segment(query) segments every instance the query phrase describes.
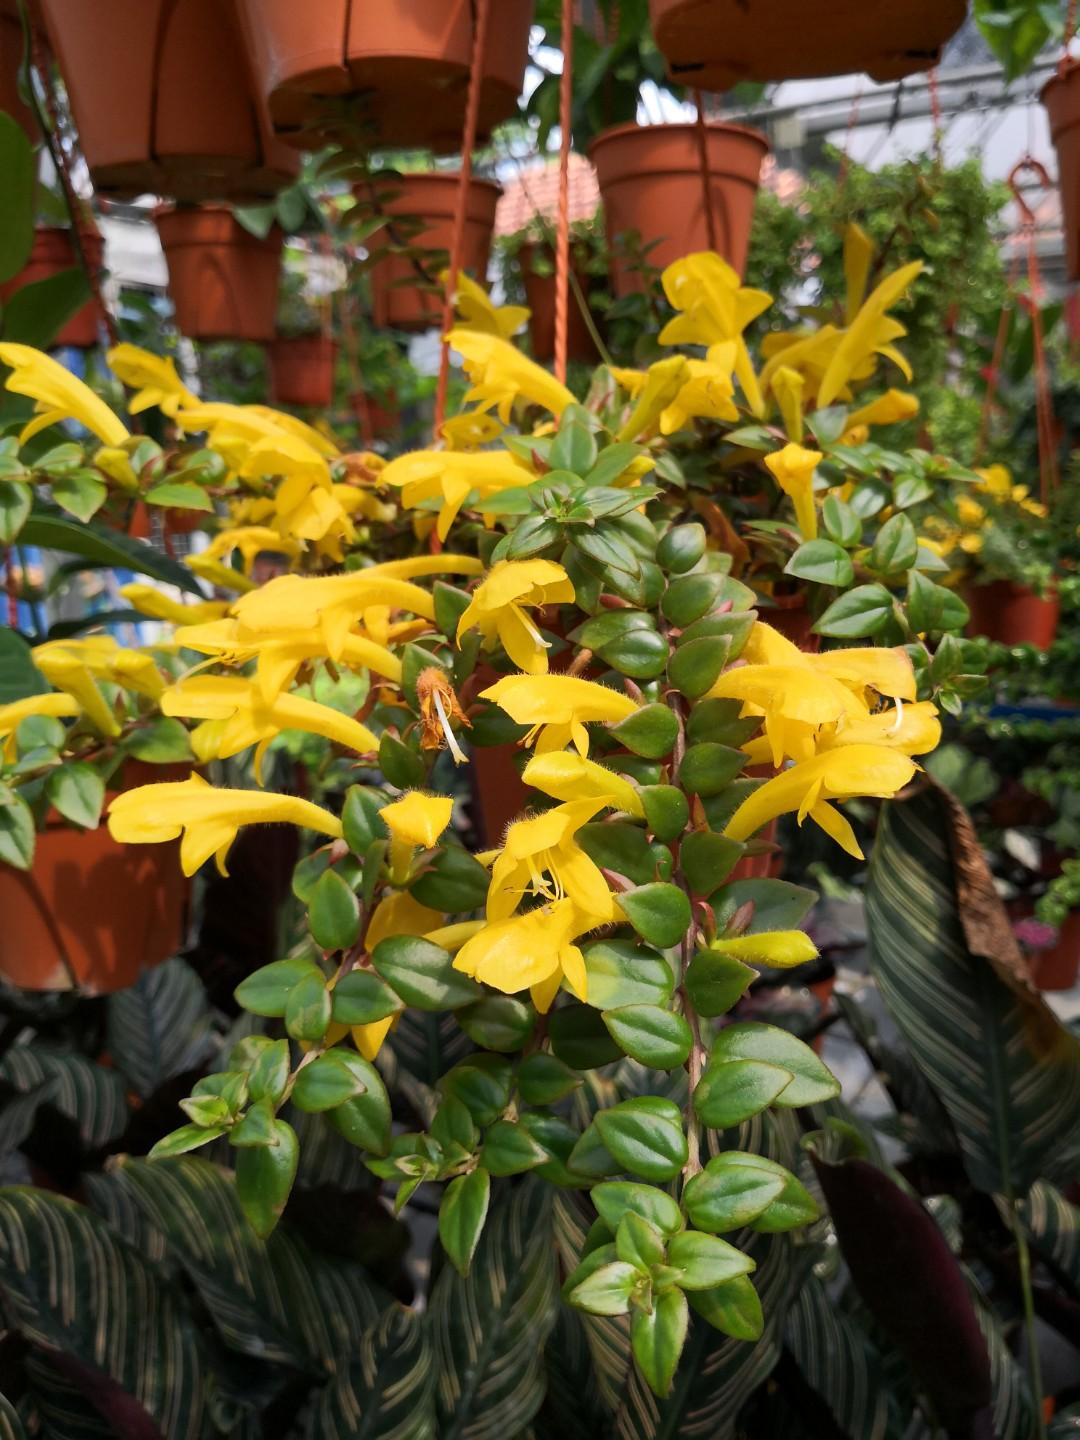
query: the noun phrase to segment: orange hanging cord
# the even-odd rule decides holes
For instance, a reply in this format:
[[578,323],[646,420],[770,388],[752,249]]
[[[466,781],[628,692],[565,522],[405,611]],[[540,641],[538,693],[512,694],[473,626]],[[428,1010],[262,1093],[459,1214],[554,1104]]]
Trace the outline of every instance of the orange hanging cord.
[[490,6],[490,0],[475,0],[475,21],[470,73],[462,145],[462,159],[456,202],[450,260],[443,302],[441,355],[435,406],[434,435],[438,441],[446,416],[450,348],[447,337],[453,323],[455,298],[458,276],[462,266],[462,257],[469,191],[472,178],[472,160],[476,142],[483,69],[482,64],[486,46]]
[[555,345],[554,366],[557,379],[565,385],[567,374],[570,264],[569,177],[573,114],[573,68],[574,0],[562,0],[561,33],[563,55],[560,85],[560,137],[555,286]]
[[696,109],[695,130],[697,142],[703,194],[703,204],[707,230],[709,249],[715,252],[719,250],[708,154],[708,129],[702,92],[696,88],[693,93]]

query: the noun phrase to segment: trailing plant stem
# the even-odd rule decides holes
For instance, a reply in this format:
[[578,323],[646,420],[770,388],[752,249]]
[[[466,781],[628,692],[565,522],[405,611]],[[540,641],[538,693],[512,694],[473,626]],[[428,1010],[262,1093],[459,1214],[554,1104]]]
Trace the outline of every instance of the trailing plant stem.
[[1030,1252],[1026,1235],[1019,1213],[1019,1202],[1010,1194],[1007,1199],[1011,1227],[1016,1245],[1026,1334],[1031,1388],[1034,1396],[1038,1440],[1046,1440],[1046,1428],[1044,1411],[1041,1367],[1035,1323],[1036,1316],[1032,1281]]

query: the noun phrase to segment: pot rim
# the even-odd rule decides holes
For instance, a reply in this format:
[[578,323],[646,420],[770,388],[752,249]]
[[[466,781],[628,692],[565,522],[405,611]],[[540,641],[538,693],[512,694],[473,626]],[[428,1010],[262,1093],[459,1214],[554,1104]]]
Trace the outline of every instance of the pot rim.
[[[652,131],[667,132],[678,131],[693,132],[697,129],[696,121],[675,121],[644,125],[632,121],[605,128],[594,137],[587,147],[587,153],[591,156],[595,150],[607,142],[631,134],[642,134]],[[766,133],[750,126],[724,121],[708,121],[706,127],[707,133],[724,134],[745,139],[760,146],[764,155],[771,153],[771,145]]]

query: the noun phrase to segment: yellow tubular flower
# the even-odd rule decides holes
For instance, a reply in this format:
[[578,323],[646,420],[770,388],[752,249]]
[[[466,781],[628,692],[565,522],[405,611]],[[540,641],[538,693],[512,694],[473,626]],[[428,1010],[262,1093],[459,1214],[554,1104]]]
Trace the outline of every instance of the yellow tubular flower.
[[644,817],[644,808],[637,788],[629,781],[603,766],[572,751],[554,751],[531,757],[521,777],[525,784],[557,800],[564,801],[595,799],[637,818]]
[[201,553],[205,560],[221,560],[235,550],[239,550],[243,560],[244,574],[250,577],[256,558],[266,552],[283,554],[295,559],[301,554],[303,547],[299,541],[284,536],[272,528],[252,525],[222,530],[215,536]]
[[536,478],[535,473],[507,451],[473,452],[423,450],[408,453],[391,460],[382,474],[387,484],[401,489],[401,502],[408,509],[436,500],[442,501],[436,531],[444,541],[457,515],[470,496],[475,493],[479,509],[484,499],[508,489],[526,486]]
[[6,763],[11,764],[17,759],[16,731],[23,720],[36,716],[47,716],[55,718],[71,718],[80,714],[80,706],[72,696],[64,693],[43,693],[29,696],[0,706],[0,738],[3,742],[3,757]]
[[732,374],[734,359],[734,346],[727,343],[710,348],[708,360],[687,359],[687,379],[670,405],[662,411],[659,422],[660,434],[667,435],[675,433],[695,418],[737,420],[739,413],[733,401],[734,389]]
[[665,326],[658,339],[663,345],[692,344],[712,347],[721,342],[732,342],[734,346],[734,370],[749,406],[755,415],[764,415],[764,399],[743,335],[745,328],[772,304],[772,297],[764,292],[742,287],[737,272],[714,252],[698,252],[675,262],[664,271],[662,278],[666,294],[674,308],[683,312]]
[[[240,665],[257,656],[256,678],[263,697],[269,700],[289,687],[304,661],[323,658],[327,653],[325,640],[320,630],[298,631],[293,635],[282,639],[248,634],[234,619],[223,619],[205,624],[180,627],[175,633],[174,641],[179,646],[217,657],[225,665]],[[389,650],[364,636],[350,633],[346,638],[336,663],[350,669],[369,670],[396,683],[400,681],[402,671],[401,660]]]
[[848,687],[835,678],[815,672],[811,667],[792,665],[746,665],[731,669],[721,676],[709,691],[709,698],[739,699],[752,708],[751,713],[763,715],[765,731],[774,764],[779,764],[786,754],[803,760],[813,754],[813,732],[823,724],[863,720],[869,714],[865,703]]
[[122,649],[110,636],[93,636],[80,639],[46,642],[33,650],[34,663],[50,683],[76,700],[90,722],[103,735],[113,737],[120,733],[120,726],[111,706],[96,683],[100,678],[156,700],[166,684],[152,658],[140,652]]
[[627,696],[601,684],[565,675],[530,676],[526,674],[504,677],[481,693],[481,697],[495,703],[517,723],[533,727],[525,738],[525,745],[536,744],[538,753],[564,749],[571,741],[581,756],[588,755],[587,723],[616,723],[635,713],[639,706]]
[[486,910],[488,921],[506,920],[518,907],[524,894],[534,894],[552,902],[568,895],[580,913],[592,916],[594,925],[611,922],[616,916],[612,895],[601,870],[577,844],[573,836],[604,806],[608,797],[575,800],[529,818],[516,821],[509,826],[502,850],[493,864]]
[[596,923],[580,913],[569,898],[487,925],[461,948],[453,961],[454,968],[509,995],[528,988],[538,1012],[547,1013],[563,980],[582,1001],[587,1000],[587,976],[584,958],[575,941]]
[[646,373],[645,382],[638,392],[630,415],[617,433],[617,441],[628,442],[650,434],[659,426],[661,415],[676,402],[681,390],[689,383],[691,376],[689,362],[684,356],[679,355],[666,358],[651,365]]
[[919,412],[919,402],[916,396],[890,387],[882,396],[850,413],[847,424],[849,430],[859,426],[889,425],[914,418]]
[[800,825],[808,815],[854,858],[864,858],[849,823],[828,801],[864,797],[891,798],[912,780],[917,768],[914,761],[899,751],[880,746],[859,744],[837,748],[791,767],[759,787],[739,806],[723,831],[730,838],[745,842],[771,820],[785,813],[797,812]]
[[110,368],[123,384],[137,392],[128,403],[130,414],[137,414],[155,406],[167,414],[172,416],[181,405],[195,405],[199,400],[183,383],[171,358],[159,356],[132,344],[123,343],[112,348],[107,352],[106,359]]
[[800,445],[803,437],[803,398],[805,383],[803,376],[798,372],[786,366],[779,366],[772,380],[772,390],[779,406],[789,440],[796,445]]
[[[935,749],[941,741],[941,727],[936,708],[930,701],[905,705],[901,699],[895,708],[878,711],[863,719],[841,725],[826,725],[820,728],[813,741],[817,753],[847,745],[864,744],[884,746],[910,756],[923,755]],[[742,747],[751,765],[771,763],[773,756],[768,739],[764,737],[751,741]]]
[[874,243],[857,223],[852,222],[845,228],[843,257],[846,286],[845,323],[850,325],[856,317],[864,299],[875,248]]
[[63,366],[43,352],[27,345],[8,342],[0,344],[0,361],[13,370],[4,383],[10,392],[34,399],[37,414],[21,431],[20,443],[24,443],[41,431],[62,420],[73,419],[87,428],[107,446],[119,447],[130,437],[126,427],[90,388]]
[[451,797],[410,790],[401,798],[383,807],[379,813],[395,841],[427,849],[435,846],[451,820],[453,802]]
[[250,638],[258,636],[286,638],[297,631],[319,630],[323,637],[327,656],[336,661],[342,654],[350,631],[367,605],[389,604],[433,621],[434,607],[431,594],[413,583],[378,574],[377,567],[367,570],[326,577],[279,576],[237,602],[233,611],[244,633]]
[[229,608],[228,601],[210,601],[187,604],[172,598],[153,586],[143,583],[133,582],[120,587],[120,595],[133,609],[146,616],[178,625],[200,625],[217,621],[225,616]]
[[547,650],[549,646],[527,613],[527,608],[574,601],[574,587],[563,567],[556,562],[544,560],[498,561],[473,594],[469,605],[459,619],[456,637],[459,646],[463,634],[473,627],[479,628],[485,647],[490,650],[500,640],[511,661],[528,674],[544,674],[548,668]]
[[122,843],[147,844],[173,840],[182,834],[181,863],[184,873],[190,877],[213,854],[220,872],[227,875],[224,859],[240,827],[254,823],[291,823],[337,839],[343,835],[340,819],[322,808],[298,797],[266,792],[215,788],[194,773],[186,781],[146,785],[120,794],[110,803],[107,826],[112,837]]
[[255,744],[259,747],[256,757],[256,775],[261,784],[261,762],[266,745],[283,730],[297,730],[319,735],[361,755],[378,752],[378,738],[361,723],[333,708],[305,698],[282,694],[267,702],[255,681],[237,677],[197,675],[181,681],[164,692],[160,702],[164,715],[220,722],[208,735],[208,744],[199,758],[227,758]]
[[793,501],[798,527],[804,542],[817,537],[817,516],[813,493],[813,478],[816,467],[824,457],[821,452],[806,450],[797,444],[789,443],[781,451],[765,456],[765,464],[781,488]]
[[449,450],[458,452],[473,451],[496,440],[504,431],[502,423],[492,415],[479,412],[468,412],[450,418],[443,423],[440,433]]
[[[456,280],[455,309],[459,318],[459,327],[496,336],[507,341],[526,324],[532,313],[527,307],[509,305],[495,306],[486,290],[463,271],[459,271]],[[449,272],[444,272],[440,278],[445,285],[449,278]]]
[[257,588],[255,581],[221,562],[205,559],[200,553],[187,556],[185,563],[194,574],[216,588],[244,593],[251,592]]
[[900,363],[906,374],[911,375],[906,363],[890,342],[905,333],[903,327],[886,317],[887,310],[899,300],[912,282],[924,270],[923,262],[916,261],[899,269],[881,281],[849,324],[833,352],[817,393],[818,406],[828,406],[834,402],[852,379],[860,376],[877,353]]
[[452,348],[460,354],[472,386],[465,398],[467,404],[475,403],[484,410],[495,408],[503,424],[509,424],[513,406],[517,401],[540,406],[558,418],[568,405],[575,403],[573,394],[541,366],[524,356],[510,342],[495,335],[481,333],[458,326],[446,336]]

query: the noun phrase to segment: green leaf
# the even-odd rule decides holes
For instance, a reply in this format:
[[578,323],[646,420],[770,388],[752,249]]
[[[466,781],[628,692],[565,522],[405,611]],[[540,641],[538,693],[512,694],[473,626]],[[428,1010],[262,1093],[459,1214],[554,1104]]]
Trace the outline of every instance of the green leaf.
[[653,628],[631,626],[595,649],[596,653],[609,665],[621,673],[639,680],[651,680],[662,674],[668,661],[670,647],[668,641]]
[[590,1005],[569,1004],[552,1011],[549,1016],[549,1032],[552,1048],[557,1058],[576,1071],[596,1068],[622,1058],[622,1052],[612,1039],[603,1023],[601,1015]]
[[666,704],[652,703],[641,707],[633,714],[609,728],[612,735],[627,749],[636,755],[651,759],[662,759],[670,753],[678,737],[679,727],[677,717]]
[[740,1229],[755,1221],[784,1190],[783,1177],[746,1166],[730,1164],[714,1172],[705,1171],[693,1177],[686,1186],[683,1199],[692,1223],[699,1230],[717,1233]]
[[566,1159],[566,1167],[571,1177],[585,1181],[592,1182],[617,1173],[621,1167],[619,1163],[605,1145],[595,1121],[586,1127],[573,1145]]
[[741,774],[746,764],[746,756],[743,752],[724,745],[708,741],[703,741],[689,746],[685,753],[679,772],[679,782],[687,792],[704,797],[708,797],[719,794],[734,779]]
[[375,1023],[399,1012],[402,1008],[401,1001],[388,985],[370,970],[353,970],[339,980],[332,992],[332,1020],[351,1026]]
[[95,769],[87,762],[69,761],[49,774],[45,787],[46,796],[59,813],[74,824],[87,829],[97,828],[105,795],[104,781]]
[[862,522],[849,505],[834,495],[827,495],[822,506],[822,516],[826,530],[832,539],[845,546],[850,547],[858,544],[862,534]]
[[428,1440],[435,1435],[434,1403],[437,1373],[424,1317],[397,1305],[389,1307],[361,1339],[358,1358],[346,1367],[336,1366],[331,1380],[315,1389],[314,1409],[310,1410],[306,1435],[312,1440],[336,1440],[364,1436],[374,1440]]
[[694,1109],[702,1123],[711,1128],[721,1130],[731,1128],[754,1116],[772,1104],[793,1078],[793,1072],[759,1061],[747,1059],[729,1062],[704,1075],[693,1092]]
[[713,1236],[693,1231],[685,1231],[671,1238],[668,1248],[668,1264],[683,1272],[678,1282],[683,1289],[690,1290],[712,1289],[738,1275],[747,1273],[754,1268],[753,1260],[730,1244]]
[[330,1024],[331,1014],[331,997],[326,985],[325,977],[313,966],[311,972],[303,977],[291,988],[285,1005],[284,1020],[287,1032],[293,1040],[313,1042],[321,1040]]
[[649,1181],[660,1182],[673,1179],[687,1160],[687,1142],[683,1129],[681,1112],[673,1102],[654,1096],[638,1096],[597,1113],[595,1123],[604,1144],[621,1166]]
[[357,898],[345,880],[332,868],[322,874],[313,887],[309,904],[309,921],[312,935],[319,947],[326,951],[341,951],[351,948],[357,941],[360,931],[360,913]]
[[689,804],[684,793],[675,786],[663,784],[641,787],[640,796],[645,812],[648,829],[661,842],[670,842],[680,837],[689,821]]
[[711,611],[719,601],[725,586],[726,576],[713,573],[683,575],[670,583],[661,601],[662,614],[674,625],[683,629]]
[[130,569],[205,599],[201,586],[186,566],[170,557],[160,554],[143,542],[114,530],[100,530],[89,524],[76,523],[59,512],[36,506],[21,533],[20,539],[24,543],[79,556],[94,564],[119,569]]
[[692,892],[697,896],[708,896],[726,880],[742,856],[743,848],[741,844],[715,832],[697,831],[685,837],[679,851],[680,866]]
[[299,1158],[299,1148],[296,1134],[288,1123],[277,1118],[273,1123],[273,1137],[270,1145],[242,1149],[238,1152],[236,1164],[236,1191],[243,1211],[255,1233],[264,1239],[273,1232],[283,1212],[293,1185]]
[[918,538],[912,522],[906,514],[898,513],[885,522],[878,534],[871,549],[869,560],[870,566],[874,571],[886,576],[895,575],[914,566],[918,553]]
[[188,481],[168,481],[156,485],[147,490],[145,498],[149,503],[162,507],[212,513],[214,508],[212,499],[199,484]]
[[618,1259],[631,1264],[644,1276],[648,1275],[665,1261],[665,1237],[657,1227],[634,1211],[629,1209],[620,1221],[616,1231],[616,1251]]
[[619,442],[606,446],[601,450],[595,463],[584,477],[589,488],[609,486],[622,475],[633,461],[645,452],[642,447],[628,442]]
[[0,862],[8,864],[19,870],[30,870],[33,860],[36,838],[33,816],[25,801],[7,786],[0,785]]
[[391,1127],[391,1109],[389,1097],[381,1077],[375,1067],[358,1055],[347,1055],[349,1068],[365,1087],[364,1093],[346,1101],[330,1112],[330,1123],[350,1144],[376,1155],[385,1155],[390,1145]]
[[666,1192],[655,1187],[634,1182],[610,1181],[593,1187],[590,1194],[598,1213],[613,1232],[627,1213],[632,1213],[647,1221],[664,1235],[670,1236],[678,1233],[684,1226],[682,1213],[677,1202]]
[[33,662],[30,646],[16,632],[4,626],[0,626],[0,704],[6,704],[29,695],[46,693],[50,688],[44,677]]
[[73,267],[19,287],[5,304],[3,314],[3,337],[5,341],[25,344],[44,349],[49,349],[63,328],[93,297],[89,281],[81,268]]
[[962,630],[970,618],[970,610],[961,597],[948,588],[936,584],[918,571],[913,569],[908,573],[908,616],[912,629],[920,634]]
[[690,927],[691,919],[690,903],[685,893],[676,886],[655,881],[619,895],[619,904],[631,925],[648,944],[664,949],[677,945],[683,939]]
[[279,1103],[284,1095],[290,1072],[290,1056],[288,1042],[282,1038],[263,1047],[248,1074],[248,1089],[252,1100],[257,1102],[265,1099],[275,1104]]
[[32,1045],[11,1045],[0,1063],[0,1081],[25,1095],[44,1085],[50,1086],[49,1106],[68,1120],[77,1135],[77,1146],[87,1152],[103,1151],[127,1129],[130,1119],[124,1079],[118,1071],[93,1063],[81,1055],[36,1037]]
[[805,1225],[817,1219],[820,1213],[816,1202],[802,1183],[788,1170],[776,1161],[753,1152],[725,1152],[711,1158],[705,1168],[705,1174],[720,1175],[729,1167],[745,1170],[749,1168],[782,1180],[783,1186],[781,1193],[751,1225],[754,1230],[763,1233],[778,1233]]
[[453,968],[453,958],[440,947],[418,937],[401,936],[384,939],[375,947],[371,959],[375,968],[408,1006],[425,1011],[441,1011],[469,1004],[484,997],[482,987]]
[[761,1062],[790,1071],[794,1078],[776,1098],[776,1104],[790,1108],[821,1103],[839,1096],[840,1084],[811,1048],[788,1031],[758,1022],[740,1022],[724,1029],[715,1039],[705,1076],[733,1061],[751,1060]]
[[214,1095],[196,1096],[180,1101],[180,1107],[194,1124],[206,1127],[216,1126],[229,1120],[229,1107],[221,1097]]
[[576,420],[568,420],[564,417],[549,453],[548,462],[551,470],[565,470],[583,478],[591,472],[598,461],[598,450],[596,438],[586,425]]
[[590,1006],[604,1011],[634,1005],[667,1006],[674,989],[674,979],[671,967],[663,956],[633,941],[599,940],[587,944],[583,949],[586,965]]
[[651,1312],[635,1311],[631,1329],[633,1354],[638,1367],[655,1395],[665,1396],[670,1390],[687,1337],[689,1312],[686,1296],[677,1288],[655,1295]]
[[233,995],[240,1006],[254,1014],[270,1018],[284,1017],[289,997],[295,987],[303,980],[315,977],[322,983],[322,974],[310,960],[291,959],[274,962],[255,971],[238,985]]
[[389,784],[403,790],[422,786],[426,778],[426,767],[418,755],[410,748],[388,732],[384,732],[380,739],[378,755],[378,767]]
[[148,1100],[167,1081],[189,1070],[205,1054],[211,1026],[210,1007],[204,987],[196,973],[182,958],[173,957],[162,964],[142,971],[132,985],[107,997],[106,1046],[113,1063],[143,1100]]
[[800,545],[784,567],[784,573],[814,583],[840,588],[850,585],[854,578],[854,570],[849,554],[837,543],[824,539],[815,539]]
[[640,1270],[633,1264],[623,1260],[617,1260],[597,1267],[570,1291],[568,1301],[578,1308],[593,1314],[611,1316],[629,1313],[631,1295],[640,1284],[642,1278]]
[[169,764],[194,759],[188,732],[180,720],[171,717],[155,716],[128,735],[123,743],[124,750],[134,758],[151,764]]
[[363,856],[374,841],[387,839],[388,833],[379,813],[386,798],[364,787],[357,785],[348,788],[342,810],[342,822],[345,840],[355,855]]
[[517,1075],[517,1088],[522,1101],[530,1105],[551,1105],[566,1097],[581,1085],[581,1077],[554,1055],[546,1052],[538,1051],[527,1057],[520,1064]]
[[700,523],[693,522],[674,526],[662,537],[657,546],[656,559],[661,568],[675,574],[682,574],[692,569],[703,557],[706,547],[706,531]]
[[33,494],[29,485],[8,481],[0,480],[0,546],[9,546],[13,544],[31,511]]
[[636,1005],[603,1012],[603,1020],[612,1036],[626,1054],[652,1068],[669,1070],[682,1065],[689,1054],[692,1043],[690,1028],[684,1018],[665,1009],[649,1005]]
[[292,1102],[301,1110],[312,1113],[319,1113],[333,1109],[365,1091],[364,1079],[349,1062],[350,1058],[342,1050],[330,1049],[324,1054],[299,1069],[291,1095]]
[[448,1185],[440,1205],[438,1223],[440,1240],[450,1260],[462,1276],[467,1275],[487,1217],[490,1198],[490,1174],[482,1166],[469,1173],[459,1176]]
[[747,930],[747,934],[800,928],[802,922],[818,898],[814,891],[785,881],[770,879],[750,879],[732,882],[725,888],[723,896],[726,914],[727,907],[731,906],[731,913],[749,903],[753,904],[753,915]]
[[188,1153],[219,1138],[226,1132],[226,1126],[222,1124],[206,1127],[195,1124],[187,1124],[159,1139],[148,1153],[148,1159],[155,1161],[170,1158]]
[[546,1150],[519,1124],[505,1120],[498,1121],[487,1130],[479,1159],[482,1166],[495,1176],[507,1176],[523,1173],[547,1161],[548,1157]]
[[752,1282],[747,1275],[740,1275],[727,1282],[712,1289],[692,1291],[688,1296],[691,1307],[715,1328],[739,1341],[755,1341],[760,1338],[764,1325],[764,1317],[760,1300]]
[[536,1025],[536,1012],[529,1002],[510,995],[487,995],[481,999],[457,1012],[458,1023],[468,1036],[478,1045],[485,1049],[502,1053],[516,1052],[522,1049]]
[[485,903],[490,877],[486,868],[462,847],[457,845],[444,845],[434,855],[421,875],[410,887],[410,893],[424,906],[447,913],[454,913],[481,908]]
[[0,213],[0,284],[13,279],[27,265],[34,239],[34,195],[36,180],[34,152],[30,139],[15,119],[0,111],[0,172],[4,177],[4,204]]
[[1080,1044],[1035,991],[1017,981],[1022,963],[970,819],[942,792],[926,789],[904,802],[890,802],[883,810],[866,893],[871,970],[915,1063],[951,1119],[971,1184],[988,1193],[1023,1195],[1038,1178],[1064,1185],[1075,1176],[1080,1145]]
[[892,615],[893,599],[889,591],[879,584],[860,585],[840,596],[830,605],[813,628],[818,634],[839,638],[860,638],[874,635],[884,627]]
[[639,826],[619,822],[607,823],[594,822],[578,828],[576,841],[594,863],[639,884],[649,883],[655,876],[655,860],[644,832]]
[[671,685],[689,699],[696,700],[705,695],[719,677],[730,657],[731,641],[729,636],[710,635],[691,639],[679,645],[671,657],[668,667],[668,677]]
[[686,971],[684,983],[688,997],[699,1015],[713,1017],[725,1014],[734,1006],[757,977],[757,972],[737,959],[706,949],[697,952]]
[[273,1103],[268,1099],[255,1101],[229,1133],[230,1144],[235,1148],[251,1148],[273,1144],[275,1111]]

